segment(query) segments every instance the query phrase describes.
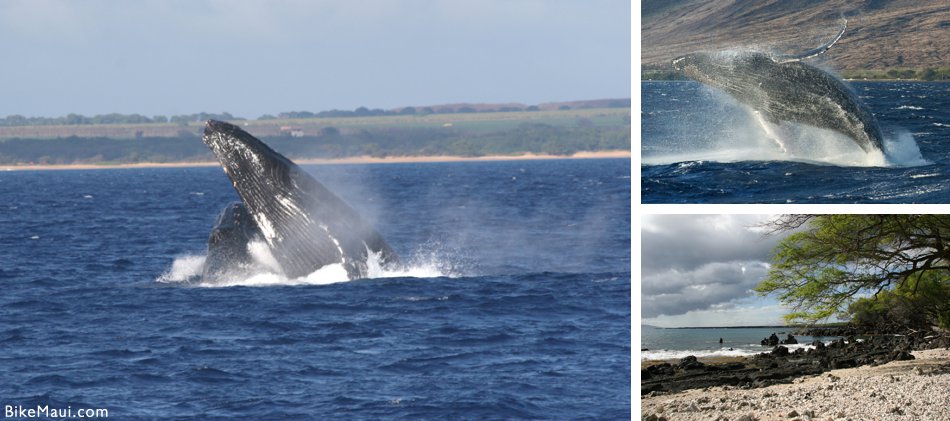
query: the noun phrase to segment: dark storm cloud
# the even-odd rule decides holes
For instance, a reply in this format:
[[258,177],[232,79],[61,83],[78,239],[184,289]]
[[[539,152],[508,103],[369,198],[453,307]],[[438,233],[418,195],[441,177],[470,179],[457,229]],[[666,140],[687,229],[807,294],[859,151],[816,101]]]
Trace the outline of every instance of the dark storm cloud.
[[751,296],[751,290],[766,276],[770,253],[781,237],[764,235],[758,226],[769,217],[759,215],[649,215],[643,217],[641,234],[642,318],[683,314],[691,310],[704,310]]

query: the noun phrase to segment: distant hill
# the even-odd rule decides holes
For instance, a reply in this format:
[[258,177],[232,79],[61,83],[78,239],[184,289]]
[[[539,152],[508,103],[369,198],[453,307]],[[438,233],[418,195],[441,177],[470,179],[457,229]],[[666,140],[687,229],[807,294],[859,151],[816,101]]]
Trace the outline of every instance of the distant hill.
[[[411,107],[417,110],[426,109],[430,109],[436,112],[442,112],[457,113],[461,110],[472,112],[519,111],[531,109],[546,110],[573,109],[612,108],[627,108],[631,107],[631,98],[618,98],[616,99],[606,99],[584,100],[542,103],[532,107],[521,103],[458,103]],[[401,113],[406,107],[390,110],[396,113]]]
[[840,41],[830,50],[815,61],[838,70],[884,70],[900,68],[950,68],[950,2],[943,0],[829,0],[708,1],[704,0],[642,0],[641,5],[641,63],[644,69],[668,69],[670,60],[677,56],[693,52],[745,48],[783,52],[800,52],[822,44],[837,32],[841,16],[848,18],[848,29]]
[[[456,156],[476,157],[494,155],[515,156],[527,153],[566,156],[581,152],[610,151],[629,151],[631,147],[631,108],[573,108],[552,110],[395,115],[355,117],[325,117],[253,120],[231,120],[292,159],[327,159],[357,157]],[[86,124],[0,127],[0,165],[59,164],[76,164],[213,161],[214,157],[200,139],[204,123],[152,123],[135,124]]]

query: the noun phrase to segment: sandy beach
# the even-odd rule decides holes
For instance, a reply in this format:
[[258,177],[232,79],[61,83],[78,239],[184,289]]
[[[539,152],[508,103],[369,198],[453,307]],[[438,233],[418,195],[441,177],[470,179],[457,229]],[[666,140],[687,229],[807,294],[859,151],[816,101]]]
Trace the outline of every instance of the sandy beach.
[[950,420],[950,350],[935,349],[913,352],[914,360],[892,362],[874,367],[868,366],[830,371],[820,375],[796,379],[793,383],[754,389],[741,389],[726,386],[690,390],[678,393],[645,397],[640,400],[642,419],[694,420]]
[[[578,152],[572,155],[552,155],[528,153],[517,155],[506,155],[471,157],[457,156],[406,156],[376,157],[364,156],[329,159],[307,159],[293,160],[299,164],[303,165],[320,164],[366,164],[389,163],[419,163],[444,162],[493,161],[542,160],[561,159],[631,158],[631,151],[616,150],[618,151]],[[96,169],[159,168],[194,167],[219,166],[218,162],[209,161],[205,162],[144,163],[112,164],[91,164],[41,165],[32,164],[0,165],[0,171],[29,170],[73,170]]]

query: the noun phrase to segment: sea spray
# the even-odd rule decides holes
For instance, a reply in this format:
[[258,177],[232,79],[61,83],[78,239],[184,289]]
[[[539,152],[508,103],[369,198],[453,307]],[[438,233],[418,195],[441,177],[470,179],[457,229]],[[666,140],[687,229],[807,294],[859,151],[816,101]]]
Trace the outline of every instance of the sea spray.
[[178,283],[191,281],[200,276],[205,262],[206,256],[202,255],[186,255],[175,258],[170,268],[156,279],[157,282],[166,283]]
[[931,165],[931,162],[923,158],[913,134],[906,130],[900,128],[893,136],[885,137],[884,147],[887,160],[891,165],[898,166],[907,167]]
[[[248,251],[254,263],[247,267],[241,266],[233,268],[230,276],[212,281],[200,279],[206,256],[194,255],[182,256],[174,260],[170,269],[155,281],[166,283],[177,283],[195,287],[268,286],[325,285],[349,281],[347,272],[342,264],[328,264],[303,277],[289,278],[283,274],[265,243],[256,241],[248,243]],[[453,256],[458,255],[445,251],[438,243],[430,242],[416,251],[405,266],[400,268],[383,269],[379,255],[375,253],[368,253],[367,263],[369,279],[407,277],[421,278],[454,277],[462,276],[461,265]]]
[[[699,101],[685,102],[680,110],[651,113],[644,119],[644,132],[659,132],[665,139],[664,144],[651,146],[642,150],[642,163],[649,165],[662,165],[693,161],[706,161],[728,163],[748,161],[788,161],[847,167],[883,167],[894,166],[905,167],[929,165],[928,161],[922,158],[914,137],[907,131],[899,128],[884,139],[884,151],[865,152],[851,139],[845,135],[834,131],[796,123],[761,123],[754,110],[740,103],[726,93],[702,85],[696,92]],[[782,138],[780,144],[774,139],[776,135]]]

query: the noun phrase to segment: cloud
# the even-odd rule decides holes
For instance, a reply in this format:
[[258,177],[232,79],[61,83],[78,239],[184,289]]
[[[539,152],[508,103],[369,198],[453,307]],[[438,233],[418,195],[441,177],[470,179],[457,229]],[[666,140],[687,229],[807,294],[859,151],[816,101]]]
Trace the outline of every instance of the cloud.
[[689,271],[681,271],[674,269],[649,276],[644,276],[641,289],[642,299],[641,313],[644,318],[666,315],[682,314],[692,310],[707,309],[751,296],[752,290],[765,276],[768,270],[768,264],[764,262],[750,261],[732,261],[728,262],[711,262]]
[[664,315],[652,318],[643,318],[640,323],[660,327],[715,327],[738,326],[757,326],[780,325],[784,323],[782,317],[787,310],[783,307],[773,303],[744,302],[740,305],[730,305],[725,308],[716,307],[706,310],[694,310],[674,316],[668,316]]
[[678,315],[715,308],[723,311],[737,302],[755,296],[751,290],[768,274],[770,252],[781,238],[780,236],[764,236],[758,225],[769,218],[764,215],[647,215],[642,218],[641,243],[641,313],[644,318]]

